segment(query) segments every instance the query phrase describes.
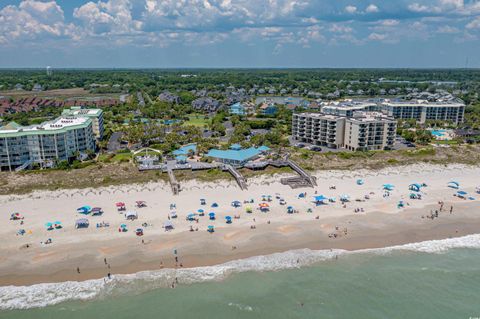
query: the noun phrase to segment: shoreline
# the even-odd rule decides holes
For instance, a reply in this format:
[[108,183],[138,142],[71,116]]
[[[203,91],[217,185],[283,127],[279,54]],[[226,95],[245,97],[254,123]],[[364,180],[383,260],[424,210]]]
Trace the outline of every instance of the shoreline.
[[[175,266],[174,256],[169,246],[187,234],[180,233],[167,243],[158,245],[159,236],[152,236],[147,244],[137,244],[141,250],[134,249],[106,257],[111,269],[106,267],[102,258],[94,251],[72,254],[67,252],[77,247],[69,245],[57,253],[69,256],[60,263],[50,264],[39,267],[18,268],[19,265],[0,269],[0,286],[26,286],[43,283],[57,283],[69,281],[81,281],[105,278],[107,273],[111,272],[113,276],[165,269],[175,269],[214,266],[237,260],[300,249],[361,251],[371,249],[385,248],[427,241],[454,238],[480,233],[480,216],[472,217],[466,216],[477,209],[477,205],[464,205],[468,207],[457,207],[463,213],[446,214],[435,220],[421,218],[422,211],[410,210],[392,220],[393,216],[389,216],[389,228],[384,225],[380,228],[358,224],[354,233],[337,239],[331,239],[321,228],[322,224],[332,222],[348,225],[349,219],[366,217],[369,223],[384,223],[385,213],[371,213],[366,216],[347,215],[340,219],[315,220],[316,224],[310,221],[285,225],[266,224],[259,227],[249,236],[262,243],[255,246],[239,246],[234,251],[226,244],[217,244],[208,255],[199,253],[196,245],[178,245],[178,258],[183,267]],[[105,243],[92,247],[98,251],[108,246],[110,250],[119,251],[128,241],[115,240],[115,243]],[[424,222],[408,225],[403,224],[403,219],[415,217]],[[291,227],[292,234],[278,233],[279,228]],[[198,234],[210,245],[209,234]],[[293,232],[293,228],[302,229],[301,234]],[[76,265],[80,265],[81,273],[76,273]],[[263,228],[260,234],[255,233],[259,228]],[[268,226],[278,230],[265,230]],[[222,231],[222,236],[228,235]]]

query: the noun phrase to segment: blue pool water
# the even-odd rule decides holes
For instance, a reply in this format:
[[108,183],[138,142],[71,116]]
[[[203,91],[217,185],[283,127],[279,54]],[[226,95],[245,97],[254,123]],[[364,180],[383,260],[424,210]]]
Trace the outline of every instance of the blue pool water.
[[433,130],[432,129],[431,134],[435,136],[440,137],[444,136],[446,131],[444,130]]

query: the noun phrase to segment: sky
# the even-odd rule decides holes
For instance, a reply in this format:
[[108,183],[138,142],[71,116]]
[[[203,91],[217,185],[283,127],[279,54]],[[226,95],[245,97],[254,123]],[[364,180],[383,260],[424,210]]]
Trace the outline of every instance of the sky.
[[73,68],[174,68],[183,67],[294,68],[298,67],[335,68],[480,68],[480,0],[94,0],[0,0],[0,68],[34,67]]

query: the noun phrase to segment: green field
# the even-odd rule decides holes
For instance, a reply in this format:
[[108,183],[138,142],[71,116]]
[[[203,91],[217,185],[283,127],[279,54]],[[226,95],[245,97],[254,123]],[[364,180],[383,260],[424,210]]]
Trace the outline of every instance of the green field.
[[189,115],[189,120],[184,123],[184,125],[188,125],[195,126],[204,127],[204,126],[209,124],[210,123],[210,119],[205,119],[204,115],[199,114],[195,114],[193,115]]

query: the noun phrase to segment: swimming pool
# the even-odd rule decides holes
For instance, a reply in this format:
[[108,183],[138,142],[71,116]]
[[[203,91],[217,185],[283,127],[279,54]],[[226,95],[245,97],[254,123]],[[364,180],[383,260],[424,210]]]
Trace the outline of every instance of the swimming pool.
[[431,134],[437,137],[443,137],[445,135],[446,131],[447,130],[433,130],[432,129]]

